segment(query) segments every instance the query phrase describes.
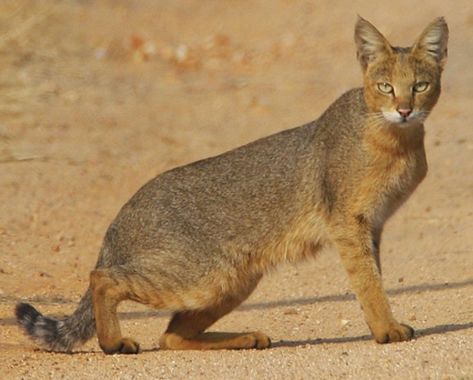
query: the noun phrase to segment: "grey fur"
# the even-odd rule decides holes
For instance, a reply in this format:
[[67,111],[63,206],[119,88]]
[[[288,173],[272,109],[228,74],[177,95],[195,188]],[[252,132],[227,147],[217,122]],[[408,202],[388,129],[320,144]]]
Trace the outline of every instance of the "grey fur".
[[39,346],[48,351],[63,352],[72,352],[73,349],[91,338],[95,335],[95,323],[91,299],[91,293],[89,289],[81,300],[75,312],[70,316],[62,320],[44,316],[29,304],[23,303],[17,304],[15,312],[18,323],[22,330]]

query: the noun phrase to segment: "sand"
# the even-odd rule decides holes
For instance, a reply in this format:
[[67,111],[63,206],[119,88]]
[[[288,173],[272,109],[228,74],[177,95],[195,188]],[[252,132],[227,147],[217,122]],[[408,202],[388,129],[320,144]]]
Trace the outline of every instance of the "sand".
[[[473,144],[472,111],[473,9],[470,1],[351,1],[150,1],[7,1],[0,3],[0,347],[1,377],[6,379],[85,378],[174,378],[237,379],[247,378],[296,379],[473,379]],[[380,346],[373,341],[335,251],[326,250],[314,261],[283,267],[265,277],[251,297],[242,306],[218,322],[212,329],[224,331],[262,330],[272,337],[273,348],[261,351],[169,352],[160,351],[157,343],[170,315],[128,302],[120,307],[123,332],[139,341],[144,352],[135,356],[105,356],[94,338],[72,355],[41,352],[18,330],[12,313],[16,302],[29,301],[46,314],[61,315],[70,314],[88,285],[88,275],[94,265],[104,232],[124,202],[148,179],[170,168],[220,153],[255,139],[315,119],[343,91],[361,84],[361,72],[354,53],[353,28],[357,13],[373,22],[394,44],[409,45],[432,19],[443,14],[450,26],[449,60],[444,75],[442,97],[426,124],[426,147],[429,164],[429,176],[386,226],[382,244],[383,279],[396,317],[417,329],[415,341]]]

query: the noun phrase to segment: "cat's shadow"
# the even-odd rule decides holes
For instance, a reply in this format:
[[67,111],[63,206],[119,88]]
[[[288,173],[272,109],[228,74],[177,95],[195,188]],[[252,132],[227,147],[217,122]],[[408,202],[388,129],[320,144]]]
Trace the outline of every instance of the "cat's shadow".
[[[360,342],[373,340],[370,335],[360,335],[360,336],[326,338],[318,338],[302,340],[284,340],[273,342],[270,349],[292,348],[297,347],[322,345],[327,344],[339,344]],[[464,330],[473,328],[473,322],[467,322],[469,323],[457,324],[445,324],[416,330],[415,335],[415,339],[421,339],[426,336],[435,335]],[[98,350],[80,350],[72,353],[72,355],[83,354],[102,354],[102,351]],[[143,349],[139,352],[146,353],[159,352],[161,350],[157,347]],[[3,347],[4,348],[18,348],[22,346],[21,344],[6,345],[12,347]],[[54,353],[57,355],[71,355],[66,353]],[[34,350],[40,352],[39,348]],[[4,345],[0,344],[0,348]]]
[[[348,343],[373,340],[370,335],[363,335],[359,336],[345,337],[323,338],[300,340],[281,340],[272,344],[272,348],[298,347],[303,346],[310,345],[333,344]],[[457,324],[444,324],[416,330],[415,333],[415,339],[421,339],[426,336],[444,334],[450,332],[460,331],[473,328],[473,322],[467,322],[469,323]]]

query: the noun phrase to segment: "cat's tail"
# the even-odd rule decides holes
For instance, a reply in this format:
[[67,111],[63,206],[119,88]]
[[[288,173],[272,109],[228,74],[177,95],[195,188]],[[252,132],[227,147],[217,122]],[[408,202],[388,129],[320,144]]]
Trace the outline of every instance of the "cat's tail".
[[15,310],[17,321],[21,329],[39,346],[45,350],[59,352],[71,352],[73,348],[78,346],[84,343],[95,335],[95,319],[92,304],[92,298],[91,291],[89,288],[83,297],[74,313],[69,317],[60,320],[44,316],[28,303],[18,303]]

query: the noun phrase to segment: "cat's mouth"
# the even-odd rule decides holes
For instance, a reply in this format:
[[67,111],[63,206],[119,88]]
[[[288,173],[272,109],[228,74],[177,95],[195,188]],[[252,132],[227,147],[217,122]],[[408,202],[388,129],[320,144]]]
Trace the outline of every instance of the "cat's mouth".
[[406,116],[401,116],[401,120],[400,123],[403,124],[408,122],[408,118],[410,117]]
[[382,114],[385,120],[391,124],[395,124],[401,127],[407,127],[415,124],[419,124],[421,121],[418,116],[420,115],[415,111],[409,112],[409,114],[402,114],[397,111],[384,111],[383,109]]

